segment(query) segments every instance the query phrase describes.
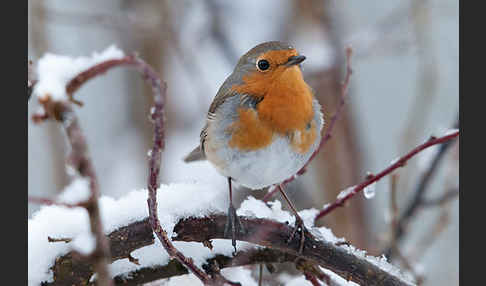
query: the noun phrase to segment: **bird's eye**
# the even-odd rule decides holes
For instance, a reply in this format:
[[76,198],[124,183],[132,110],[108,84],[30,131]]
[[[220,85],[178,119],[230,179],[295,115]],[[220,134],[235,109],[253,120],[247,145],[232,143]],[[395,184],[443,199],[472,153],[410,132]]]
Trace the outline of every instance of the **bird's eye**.
[[270,66],[270,63],[266,60],[262,59],[264,60],[259,60],[257,64],[258,69],[262,71],[263,71],[267,70]]

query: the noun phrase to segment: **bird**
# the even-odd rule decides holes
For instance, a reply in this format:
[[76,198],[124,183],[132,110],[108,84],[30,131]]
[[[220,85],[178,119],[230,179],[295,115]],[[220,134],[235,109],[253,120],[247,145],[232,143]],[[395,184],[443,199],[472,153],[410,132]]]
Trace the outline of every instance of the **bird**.
[[233,71],[226,79],[219,89],[209,108],[205,124],[200,134],[200,144],[183,159],[187,163],[202,160],[208,160],[222,176],[227,177],[229,193],[229,207],[224,236],[231,239],[236,252],[236,232],[246,232],[237,215],[232,200],[232,181],[253,190],[261,189],[275,185],[289,205],[296,218],[294,229],[288,241],[292,240],[297,231],[301,232],[300,253],[303,248],[305,227],[301,218],[284,191],[283,181],[295,175],[306,163],[318,147],[324,122],[322,110],[310,86],[304,80],[300,64],[307,58],[290,45],[280,41],[272,41],[259,44],[251,49],[240,58]]

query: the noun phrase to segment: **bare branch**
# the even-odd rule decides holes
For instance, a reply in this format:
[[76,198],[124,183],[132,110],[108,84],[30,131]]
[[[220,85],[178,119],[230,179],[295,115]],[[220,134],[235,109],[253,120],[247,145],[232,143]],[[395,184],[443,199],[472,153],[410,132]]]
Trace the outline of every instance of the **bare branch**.
[[[358,185],[354,187],[344,196],[338,199],[332,204],[328,206],[319,212],[315,219],[316,221],[329,213],[333,210],[344,205],[344,203],[366,187],[374,183],[382,178],[387,175],[391,173],[396,169],[405,166],[406,162],[414,156],[420,152],[427,148],[438,144],[445,143],[455,138],[460,134],[458,130],[439,138],[432,137],[424,143],[418,146],[405,155],[401,157],[388,167],[376,175],[371,174],[367,176],[366,180]],[[397,237],[398,239],[398,232]]]
[[[289,225],[271,220],[242,217],[242,222],[248,231],[248,234],[238,236],[239,240],[255,243],[265,247],[240,251],[233,257],[219,255],[207,260],[203,268],[207,268],[216,262],[220,269],[230,267],[247,265],[291,262],[295,263],[298,259],[312,262],[332,271],[343,277],[363,285],[408,285],[397,277],[382,270],[365,259],[349,253],[345,247],[321,240],[307,241],[302,256],[298,256],[299,239],[298,238],[287,245],[286,241],[293,229]],[[147,218],[116,230],[108,235],[111,247],[112,261],[129,257],[132,251],[154,243],[154,238],[149,219]],[[178,234],[172,240],[202,242],[213,239],[219,239],[223,238],[226,216],[221,214],[215,214],[208,217],[182,219],[175,225],[174,232]],[[69,253],[56,259],[55,265],[51,269],[54,274],[54,282],[44,282],[43,285],[86,285],[93,273],[93,269],[89,260],[81,260]],[[132,285],[137,285],[161,279],[190,273],[175,257],[166,265],[145,267],[129,273],[124,273],[114,278],[115,284]],[[324,282],[326,278],[315,272],[310,272]]]
[[160,177],[161,153],[164,147],[164,99],[167,88],[166,82],[162,83],[155,71],[143,61],[137,58],[136,61],[137,66],[151,86],[154,94],[154,107],[151,116],[151,118],[154,123],[154,140],[149,159],[148,194],[148,200],[149,220],[153,230],[170,256],[175,258],[186,267],[194,274],[205,284],[223,284],[218,280],[212,278],[194,264],[192,259],[186,257],[179,251],[175,247],[160,224],[157,211],[157,189],[160,184]]
[[88,213],[91,230],[95,236],[96,244],[96,248],[90,256],[93,260],[94,267],[98,275],[98,283],[101,285],[111,285],[112,281],[107,266],[110,255],[108,242],[104,234],[100,215],[99,202],[98,204],[99,191],[97,179],[94,167],[89,157],[87,144],[83,133],[79,125],[77,117],[68,102],[47,100],[40,102],[44,105],[45,115],[42,120],[52,118],[60,122],[67,136],[69,144],[71,145],[71,152],[68,161],[79,174],[89,180],[90,198],[85,202],[73,205],[55,202],[47,199],[33,198],[28,199],[32,202],[51,204],[60,204],[68,207],[81,206],[85,207]]
[[[303,251],[299,256],[300,234],[287,244],[287,242],[293,230],[291,226],[271,220],[244,217],[240,217],[243,227],[248,231],[244,234],[238,233],[236,239],[253,243],[273,249],[279,250],[294,256],[308,260],[334,272],[345,279],[351,280],[361,285],[407,285],[407,283],[378,267],[364,258],[356,256],[349,252],[345,246],[338,246],[328,241],[306,239]],[[212,239],[224,239],[224,228],[226,220],[226,216],[216,214],[209,217],[199,218],[189,218],[179,221],[174,228],[174,232],[178,234],[172,239],[180,241],[196,241],[201,242]]]
[[[410,220],[420,208],[424,201],[424,198],[428,187],[433,176],[437,170],[440,163],[446,152],[451,145],[452,141],[447,141],[441,145],[439,150],[432,161],[430,165],[427,169],[422,175],[420,180],[415,190],[413,197],[409,203],[406,207],[396,226],[395,234],[395,238],[398,243],[401,240],[404,234],[406,226]],[[384,252],[388,257],[393,257],[393,249],[389,246]],[[456,129],[459,125],[458,121],[455,125]]]
[[87,207],[88,203],[89,202],[82,202],[74,204],[60,202],[53,200],[45,198],[33,197],[28,197],[28,201],[31,203],[39,204],[44,205],[56,205],[65,207],[70,208],[83,207]]
[[459,193],[459,189],[454,189],[447,191],[439,197],[422,201],[421,206],[424,207],[430,207],[439,206],[444,204],[458,197]]

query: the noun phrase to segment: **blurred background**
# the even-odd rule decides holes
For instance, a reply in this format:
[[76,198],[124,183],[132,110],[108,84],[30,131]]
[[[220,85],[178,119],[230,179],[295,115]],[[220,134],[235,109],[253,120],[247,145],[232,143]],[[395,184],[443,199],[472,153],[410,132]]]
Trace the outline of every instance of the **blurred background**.
[[[314,90],[325,111],[328,123],[338,104],[345,68],[344,47],[350,44],[353,49],[351,86],[343,114],[338,121],[331,139],[313,162],[307,173],[288,186],[288,193],[298,208],[322,208],[324,204],[333,202],[340,191],[363,180],[368,172],[377,173],[396,158],[433,135],[439,136],[457,124],[459,108],[458,70],[459,62],[459,2],[454,0],[326,1],[305,0],[283,1],[226,1],[218,0],[196,1],[52,1],[30,0],[28,15],[28,58],[35,63],[46,52],[76,56],[87,56],[114,44],[126,53],[135,52],[154,67],[168,84],[167,107],[167,147],[163,155],[162,182],[203,181],[225,186],[226,182],[207,162],[184,164],[181,159],[197,145],[208,108],[219,87],[231,72],[239,57],[255,45],[270,40],[287,41],[308,58],[303,64],[304,77]],[[458,259],[458,198],[453,196],[444,203],[429,204],[418,209],[398,239],[393,239],[391,193],[395,194],[400,215],[411,204],[420,182],[439,153],[439,148],[432,148],[418,156],[397,172],[396,188],[392,189],[390,176],[378,182],[372,199],[357,195],[345,207],[333,212],[320,222],[354,245],[376,255],[393,246],[392,262],[423,278],[423,285],[458,285],[459,270]],[[150,89],[133,70],[119,68],[93,80],[80,89],[75,97],[85,103],[78,111],[99,179],[102,195],[117,197],[146,186],[147,154],[152,138],[152,126],[147,118],[151,103]],[[38,125],[28,122],[28,177],[29,195],[52,197],[70,181],[65,166],[66,143],[61,129],[53,122]],[[457,141],[445,151],[426,188],[425,199],[441,198],[444,193],[458,190],[458,145]],[[266,191],[237,191],[238,204],[249,195],[261,198]],[[40,106],[33,99],[28,106],[30,117]],[[28,204],[29,218],[39,205]]]

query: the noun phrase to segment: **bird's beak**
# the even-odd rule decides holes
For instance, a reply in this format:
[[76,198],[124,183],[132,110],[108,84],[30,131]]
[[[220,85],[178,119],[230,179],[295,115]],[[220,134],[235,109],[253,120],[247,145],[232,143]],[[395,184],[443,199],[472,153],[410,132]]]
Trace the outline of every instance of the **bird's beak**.
[[293,56],[289,57],[287,62],[284,64],[289,67],[295,65],[299,64],[305,60],[306,58],[305,56],[301,55],[297,56]]

